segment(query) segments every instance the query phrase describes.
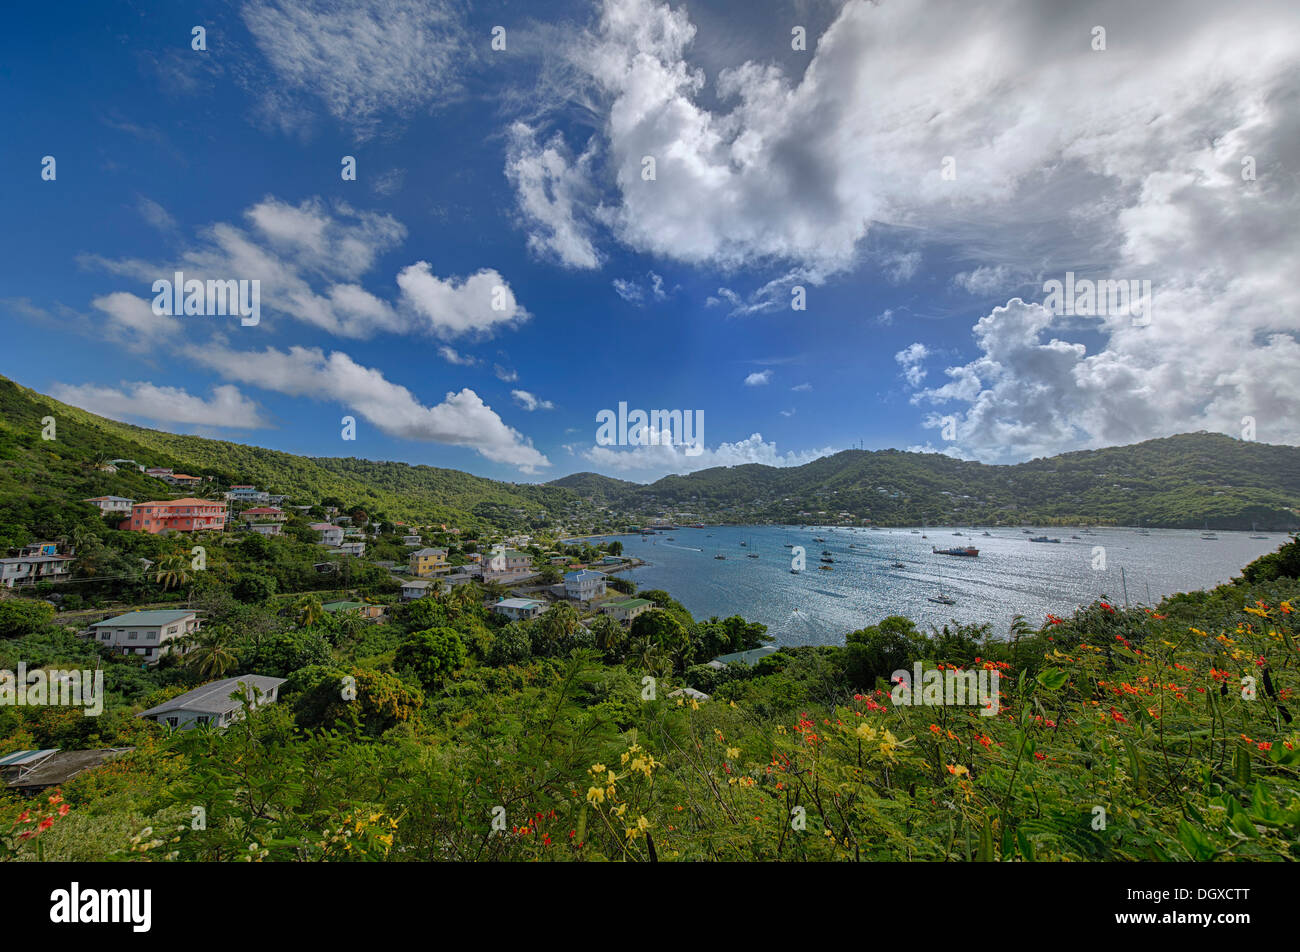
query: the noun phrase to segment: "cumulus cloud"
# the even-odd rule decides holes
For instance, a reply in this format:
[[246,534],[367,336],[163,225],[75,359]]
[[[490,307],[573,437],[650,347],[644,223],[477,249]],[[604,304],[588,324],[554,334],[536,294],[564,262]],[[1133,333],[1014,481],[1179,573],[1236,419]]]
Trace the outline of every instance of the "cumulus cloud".
[[121,388],[93,385],[54,384],[50,394],[61,401],[110,418],[126,422],[141,419],[160,424],[206,426],[238,429],[257,429],[269,426],[262,416],[256,403],[243,395],[234,385],[223,385],[214,387],[209,398],[193,395],[182,388],[158,385],[143,381],[122,384]]
[[472,389],[446,393],[443,402],[433,406],[424,406],[408,388],[389,381],[380,370],[358,364],[347,354],[337,351],[327,354],[319,348],[292,347],[286,351],[270,348],[260,351],[242,351],[211,344],[186,349],[188,358],[215,371],[225,378],[290,396],[337,401],[393,437],[471,448],[490,461],[515,466],[525,473],[534,473],[550,463],[522,434],[507,425]]
[[524,409],[531,412],[539,409],[548,410],[554,409],[554,404],[550,401],[540,399],[535,395],[528,391],[517,389],[512,391],[512,396],[518,405]]
[[772,370],[764,370],[751,373],[745,377],[744,384],[751,387],[762,386],[768,384],[772,377]]
[[830,447],[800,452],[779,453],[774,443],[765,442],[758,432],[745,439],[731,443],[723,442],[712,448],[704,447],[696,456],[689,455],[686,447],[665,440],[662,444],[621,447],[594,446],[579,454],[602,471],[615,471],[647,480],[671,473],[680,474],[718,466],[728,467],[752,463],[778,467],[798,466],[834,452]]
[[447,0],[355,0],[343,4],[328,0],[254,0],[243,5],[242,16],[257,46],[275,72],[275,84],[263,88],[268,113],[294,107],[297,100],[321,99],[328,113],[364,136],[372,134],[384,115],[405,116],[459,94],[461,69],[473,56],[458,7]]
[[126,292],[115,292],[92,299],[92,306],[106,316],[108,336],[132,350],[140,352],[146,352],[156,348],[161,339],[171,338],[182,329],[181,320],[175,317],[154,314],[151,301]]
[[442,279],[433,274],[430,263],[421,261],[404,268],[397,276],[397,282],[405,302],[427,322],[428,329],[437,336],[445,338],[464,336],[485,337],[500,329],[515,326],[528,319],[530,315],[517,301],[509,286],[495,269],[484,269],[460,281],[453,278]]
[[[769,61],[745,61],[706,75],[688,7],[655,0],[603,0],[598,21],[574,46],[570,57],[603,121],[592,150],[601,161],[599,214],[579,220],[636,251],[699,266],[800,268],[811,282],[867,263],[889,281],[911,280],[928,248],[966,264],[954,283],[973,294],[1012,294],[1026,275],[1151,279],[1158,299],[1154,318],[1146,329],[1107,317],[1062,319],[1016,297],[981,320],[974,331],[978,358],[948,370],[949,381],[920,398],[957,412],[963,444],[983,458],[1013,458],[1158,436],[1200,427],[1238,432],[1243,416],[1255,416],[1261,440],[1300,441],[1300,402],[1293,362],[1300,325],[1300,286],[1294,280],[1300,200],[1291,170],[1300,159],[1300,10],[1252,0],[1226,7],[1211,0],[1189,0],[1177,10],[1116,0],[1044,7],[1030,0],[991,0],[969,16],[949,16],[946,4],[846,0],[814,44],[801,74]],[[781,306],[776,288],[752,298],[721,288],[710,302],[743,313]],[[905,235],[905,248],[869,248],[863,239],[879,225],[883,234]],[[1092,50],[1092,26],[1107,24],[1109,49]],[[654,181],[642,177],[643,156],[657,160]]]
[[909,384],[914,387],[920,385],[926,375],[926,370],[920,365],[931,354],[924,344],[917,342],[894,354],[894,359],[903,369],[903,375]]
[[543,145],[538,142],[535,130],[518,121],[511,126],[506,168],[507,178],[515,189],[519,211],[528,232],[528,247],[536,253],[577,269],[595,269],[603,262],[591,238],[592,227],[586,218],[586,210],[593,203],[594,187],[590,179],[594,153],[590,150],[577,157],[573,157],[558,134]]
[[472,356],[462,354],[453,348],[447,345],[443,345],[438,348],[439,356],[449,363],[459,366],[473,366],[477,364],[478,360]]

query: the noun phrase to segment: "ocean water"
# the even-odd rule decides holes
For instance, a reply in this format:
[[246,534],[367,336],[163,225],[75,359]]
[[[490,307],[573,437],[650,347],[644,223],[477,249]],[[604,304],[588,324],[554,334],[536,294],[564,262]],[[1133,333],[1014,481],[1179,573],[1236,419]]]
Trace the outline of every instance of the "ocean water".
[[[1003,637],[1016,613],[1038,626],[1048,613],[1063,615],[1098,598],[1122,604],[1137,605],[1154,605],[1163,595],[1211,587],[1239,574],[1243,566],[1287,541],[1283,533],[1253,540],[1247,532],[1219,532],[1217,541],[1202,539],[1199,531],[1151,530],[1144,536],[1134,529],[1032,530],[1032,534],[1061,538],[1060,544],[1034,543],[1019,529],[971,529],[962,527],[873,530],[824,527],[739,527],[673,530],[650,536],[612,536],[624,544],[624,554],[644,559],[648,565],[622,574],[644,588],[665,589],[699,618],[737,614],[766,625],[779,644],[841,644],[845,634],[893,614],[907,615],[924,630],[951,620],[991,624],[994,634]],[[977,559],[937,555],[930,549],[972,545],[981,550]],[[799,575],[790,574],[792,551],[784,543],[804,546],[806,567]],[[927,600],[941,589],[957,603],[949,606]],[[822,550],[832,552],[832,571],[818,571]],[[1104,549],[1105,569],[1093,568],[1098,545]]]

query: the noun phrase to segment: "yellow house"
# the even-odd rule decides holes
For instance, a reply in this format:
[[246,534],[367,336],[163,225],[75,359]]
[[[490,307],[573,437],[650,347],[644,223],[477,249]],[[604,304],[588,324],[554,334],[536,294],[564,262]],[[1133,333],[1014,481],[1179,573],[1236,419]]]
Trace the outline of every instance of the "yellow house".
[[411,574],[417,577],[425,577],[437,574],[449,568],[447,561],[447,549],[424,548],[411,553],[409,557],[409,566]]

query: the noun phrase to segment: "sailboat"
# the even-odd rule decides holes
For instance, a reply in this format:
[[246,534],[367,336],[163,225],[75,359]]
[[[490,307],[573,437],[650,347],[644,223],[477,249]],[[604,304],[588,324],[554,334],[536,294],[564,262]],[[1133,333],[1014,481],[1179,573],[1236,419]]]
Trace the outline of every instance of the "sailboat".
[[1204,528],[1201,537],[1204,540],[1210,540],[1217,541],[1218,537],[1215,533],[1208,530],[1208,519],[1204,521]]
[[1256,524],[1252,521],[1252,533],[1249,538],[1254,539],[1266,539],[1269,537],[1261,534],[1257,534]]
[[935,603],[946,605],[952,605],[956,604],[955,600],[945,593],[943,586],[941,570],[940,569],[939,580],[939,590],[937,595],[928,597],[928,600]]

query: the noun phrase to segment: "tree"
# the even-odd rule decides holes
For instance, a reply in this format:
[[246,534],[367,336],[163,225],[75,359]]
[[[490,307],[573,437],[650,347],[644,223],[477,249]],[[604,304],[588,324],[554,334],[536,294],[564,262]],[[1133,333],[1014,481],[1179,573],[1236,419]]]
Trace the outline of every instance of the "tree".
[[232,647],[232,639],[230,633],[223,628],[213,628],[200,631],[192,639],[191,646],[183,658],[184,665],[193,668],[206,680],[222,678],[237,667],[238,659]]
[[925,648],[924,640],[910,620],[901,616],[889,616],[876,625],[847,634],[845,648],[846,672],[856,686],[867,689],[874,688],[878,678],[888,678],[896,670],[910,669],[912,663],[923,656]]
[[0,638],[16,638],[31,634],[44,628],[54,620],[55,607],[48,602],[14,599],[0,600]]
[[435,687],[465,664],[467,652],[458,632],[448,626],[429,629],[412,634],[397,648],[394,663],[399,669],[408,667],[414,671],[424,687],[429,688]]
[[269,576],[257,574],[245,574],[240,576],[231,587],[231,594],[238,600],[246,604],[261,604],[268,600],[275,593],[277,586],[276,580]]
[[323,619],[325,614],[319,598],[313,595],[305,595],[298,599],[294,606],[296,613],[296,620],[300,627],[309,627],[315,625]]
[[179,587],[190,580],[190,561],[184,553],[177,551],[173,551],[160,558],[156,566],[155,581],[162,586],[164,591]]
[[567,602],[557,602],[545,610],[536,620],[534,630],[550,652],[554,652],[572,637],[580,626],[580,618],[574,606]]
[[646,641],[685,665],[688,660],[690,641],[686,630],[680,622],[670,613],[661,609],[652,609],[637,616],[632,623],[630,635],[633,639]]

